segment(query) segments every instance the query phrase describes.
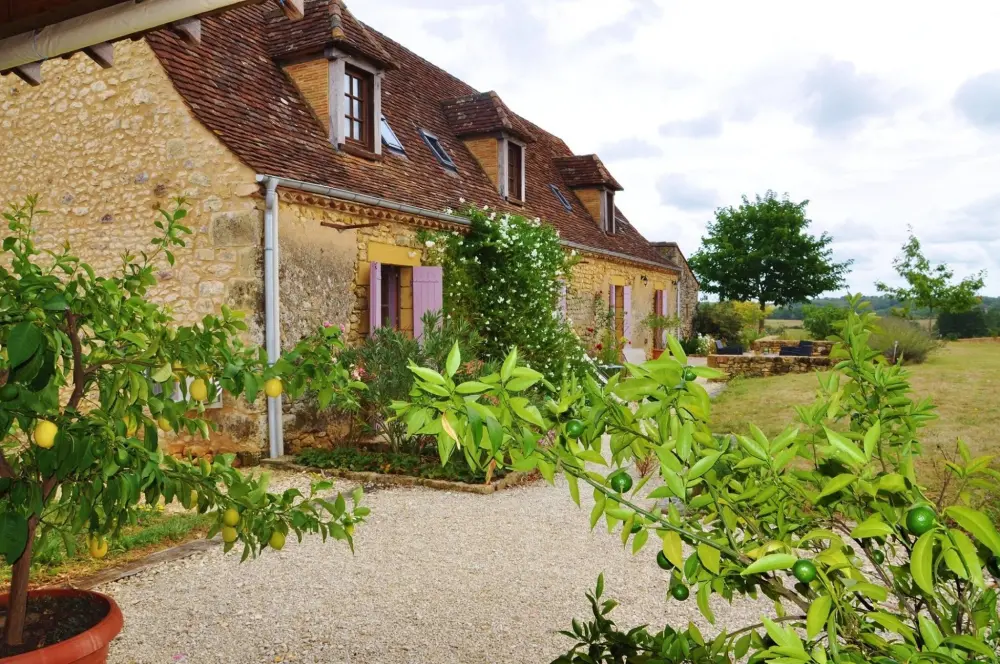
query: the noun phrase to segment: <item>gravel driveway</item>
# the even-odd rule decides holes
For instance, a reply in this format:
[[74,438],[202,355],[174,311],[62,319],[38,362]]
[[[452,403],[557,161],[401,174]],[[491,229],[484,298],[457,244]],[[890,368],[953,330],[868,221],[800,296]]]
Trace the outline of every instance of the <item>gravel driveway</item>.
[[[692,619],[706,634],[715,632],[701,617],[693,600],[665,602],[668,576],[655,565],[656,547],[649,545],[635,557],[623,550],[618,535],[588,529],[589,506],[576,508],[562,479],[554,487],[540,483],[485,496],[416,489],[379,489],[365,498],[373,512],[368,523],[357,529],[355,556],[344,545],[312,537],[240,566],[238,552],[223,556],[221,547],[100,588],[115,597],[125,613],[125,630],[110,650],[112,664],[176,662],[204,663],[309,662],[340,663],[548,662],[569,647],[569,640],[557,634],[574,617],[587,617],[585,593],[604,570],[608,595],[622,602],[614,614],[620,625],[671,623],[683,627]],[[754,622],[771,607],[746,602],[729,606],[721,600],[713,606],[721,626],[739,626]],[[305,483],[303,476],[276,473],[272,487]]]

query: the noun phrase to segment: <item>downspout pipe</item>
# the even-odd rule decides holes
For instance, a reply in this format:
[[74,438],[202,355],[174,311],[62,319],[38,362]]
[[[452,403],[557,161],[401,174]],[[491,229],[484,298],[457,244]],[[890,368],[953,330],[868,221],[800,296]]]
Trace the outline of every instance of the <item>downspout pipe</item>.
[[[265,187],[264,248],[265,331],[265,344],[269,363],[273,365],[281,354],[280,327],[278,219],[279,202],[276,189],[279,183],[277,178],[257,175],[257,181]],[[278,458],[284,454],[282,418],[282,396],[267,398],[268,433],[270,458]]]

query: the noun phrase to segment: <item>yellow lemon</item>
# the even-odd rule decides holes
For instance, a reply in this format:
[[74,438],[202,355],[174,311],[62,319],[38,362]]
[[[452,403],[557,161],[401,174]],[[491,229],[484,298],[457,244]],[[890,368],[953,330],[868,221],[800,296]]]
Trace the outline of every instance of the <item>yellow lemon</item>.
[[193,381],[190,386],[189,391],[191,398],[198,401],[205,401],[208,397],[208,391],[206,381],[199,378]]
[[237,539],[238,535],[237,531],[234,527],[228,526],[224,526],[221,530],[222,538],[225,543],[232,543]]
[[283,392],[283,385],[281,379],[273,378],[266,381],[264,386],[264,390],[267,396],[273,398],[279,397]]
[[39,420],[36,425],[33,434],[34,442],[40,447],[47,449],[53,447],[56,436],[58,432],[58,427],[54,423],[43,420]]
[[157,424],[161,430],[166,431],[171,431],[172,427],[170,421],[165,417],[161,415],[157,419]]
[[193,509],[197,509],[198,505],[198,501],[199,495],[197,490],[192,489],[190,495],[190,503]]
[[230,527],[234,527],[238,524],[240,520],[240,516],[238,512],[235,508],[228,508],[223,515],[223,525]]
[[210,476],[212,472],[212,466],[210,462],[206,458],[202,457],[199,461],[200,470],[205,477]]
[[108,551],[108,542],[102,537],[91,537],[89,540],[89,552],[92,557],[96,559],[103,559],[106,555]]
[[268,543],[270,547],[276,550],[281,550],[284,546],[286,537],[282,532],[278,531],[274,531],[271,535]]

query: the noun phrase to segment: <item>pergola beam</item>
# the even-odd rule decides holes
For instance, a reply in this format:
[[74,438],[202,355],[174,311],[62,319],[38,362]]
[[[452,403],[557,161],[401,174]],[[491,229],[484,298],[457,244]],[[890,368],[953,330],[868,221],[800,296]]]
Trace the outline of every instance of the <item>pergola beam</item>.
[[202,40],[202,24],[200,19],[196,18],[188,18],[171,24],[171,28],[187,45],[192,46],[199,45]]
[[40,85],[42,81],[41,62],[35,62],[22,65],[13,69],[13,73],[23,80],[27,85],[36,86]]

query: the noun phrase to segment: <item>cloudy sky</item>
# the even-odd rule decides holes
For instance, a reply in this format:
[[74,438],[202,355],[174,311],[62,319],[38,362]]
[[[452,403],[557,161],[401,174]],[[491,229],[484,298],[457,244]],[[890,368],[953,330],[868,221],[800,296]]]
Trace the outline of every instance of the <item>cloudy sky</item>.
[[830,232],[838,258],[855,260],[850,288],[872,293],[875,279],[892,280],[891,261],[912,225],[931,259],[950,263],[960,276],[987,269],[987,294],[1000,295],[1000,184],[1000,3],[990,0],[940,2],[881,0],[825,2],[794,0],[349,0],[348,6],[360,18],[481,90],[495,89],[512,109],[565,139],[577,154],[597,152],[625,188],[618,205],[650,240],[678,240],[686,253],[693,253],[715,208],[770,189],[809,201],[813,232]]

